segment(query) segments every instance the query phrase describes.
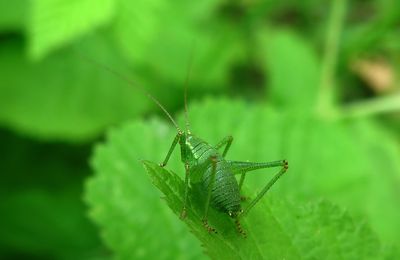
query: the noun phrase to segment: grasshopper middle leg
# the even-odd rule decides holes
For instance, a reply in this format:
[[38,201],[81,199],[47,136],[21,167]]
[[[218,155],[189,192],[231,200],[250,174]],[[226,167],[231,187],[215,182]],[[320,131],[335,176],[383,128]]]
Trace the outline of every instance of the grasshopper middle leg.
[[204,215],[202,220],[203,222],[204,227],[206,228],[208,232],[213,232],[217,233],[215,229],[211,227],[208,223],[208,213],[210,205],[212,190],[214,186],[215,182],[216,173],[217,169],[217,160],[215,156],[211,156],[213,157],[210,157],[211,169],[211,178],[208,187],[207,197],[206,199],[205,210]]
[[180,216],[181,219],[185,219],[186,215],[186,210],[188,197],[189,189],[189,177],[190,171],[189,164],[187,163],[185,163],[185,191],[183,205],[182,210]]

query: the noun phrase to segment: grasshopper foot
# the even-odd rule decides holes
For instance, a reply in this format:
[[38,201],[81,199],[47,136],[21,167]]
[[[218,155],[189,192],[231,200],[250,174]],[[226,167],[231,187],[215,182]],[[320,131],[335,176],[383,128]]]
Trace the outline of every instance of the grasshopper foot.
[[286,160],[284,160],[284,165],[282,166],[286,169],[284,170],[288,170],[289,166],[288,165],[288,161]]
[[247,238],[247,234],[246,233],[243,229],[239,221],[239,219],[236,219],[235,222],[237,230],[244,238]]
[[216,228],[214,228],[209,225],[207,220],[205,219],[203,219],[202,222],[203,222],[203,226],[205,227],[209,234],[210,233],[216,233],[218,232],[214,229]]

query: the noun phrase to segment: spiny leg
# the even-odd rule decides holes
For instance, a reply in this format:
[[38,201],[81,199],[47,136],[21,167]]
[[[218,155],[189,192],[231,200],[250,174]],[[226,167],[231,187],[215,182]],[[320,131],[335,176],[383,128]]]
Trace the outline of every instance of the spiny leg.
[[212,167],[211,170],[211,178],[208,187],[207,197],[206,200],[204,216],[202,220],[203,222],[204,227],[206,228],[208,232],[213,232],[217,233],[215,229],[208,225],[208,213],[210,205],[212,190],[214,186],[215,182],[216,171],[217,165],[217,160],[215,156],[211,156],[210,159]]
[[218,143],[215,147],[215,149],[219,150],[218,149],[220,148],[224,145],[226,145],[222,155],[224,158],[229,149],[233,141],[233,137],[231,136],[226,136],[225,138]]
[[244,173],[241,173],[241,177],[239,183],[239,191],[241,191],[242,185],[243,185],[246,174],[246,172],[242,172]]
[[178,131],[177,135],[176,135],[168,152],[165,159],[164,160],[160,165],[162,167],[166,166],[172,153],[176,146],[182,133],[181,131]]
[[277,161],[264,163],[243,162],[237,161],[228,161],[231,165],[233,173],[236,174],[241,174],[241,185],[243,184],[244,178],[246,172],[258,169],[276,167],[282,167],[280,171],[274,176],[260,192],[255,199],[254,198],[240,216],[241,217],[245,216],[273,185],[288,169],[288,161],[284,160]]
[[240,223],[240,221],[239,217],[236,217],[235,220],[236,228],[238,232],[244,236],[245,239],[247,236],[246,232],[243,229]]
[[280,160],[278,161],[277,161],[262,163],[247,162],[239,161],[228,161],[228,162],[231,166],[234,174],[241,174],[241,177],[239,183],[239,189],[241,190],[242,186],[244,182],[245,178],[247,172],[259,169],[275,167],[283,166],[284,162],[284,160]]
[[186,216],[187,215],[186,210],[188,197],[189,187],[189,177],[190,171],[189,164],[187,163],[185,163],[185,192],[183,206],[180,216],[181,219],[184,219]]
[[[183,206],[180,217],[183,219],[186,217],[186,207],[188,194],[189,186],[189,166],[186,162],[185,165],[185,194]],[[172,153],[176,146],[183,132],[179,131],[175,137],[167,154],[165,159],[164,160],[160,165],[162,167],[166,166]]]
[[[240,193],[245,179],[246,173],[247,172],[243,172],[241,175],[241,177],[239,183],[239,191]],[[240,197],[241,201],[243,201],[247,200],[247,197],[243,196]]]
[[255,170],[267,168],[278,167],[283,167],[288,162],[285,160],[281,160],[270,162],[255,163],[255,162],[234,161],[228,161],[230,160],[226,161],[231,165],[232,170],[234,174],[240,174]]
[[266,193],[274,184],[287,170],[288,168],[288,162],[285,160],[283,160],[281,165],[282,167],[280,171],[273,177],[261,191],[257,196],[255,199],[253,199],[241,215],[244,216],[251,210],[254,206]]

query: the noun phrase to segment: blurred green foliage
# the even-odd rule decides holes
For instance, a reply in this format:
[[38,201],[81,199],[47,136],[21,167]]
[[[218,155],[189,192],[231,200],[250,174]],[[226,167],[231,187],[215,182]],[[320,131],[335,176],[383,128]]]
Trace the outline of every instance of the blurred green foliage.
[[[290,171],[271,191],[272,197],[260,203],[245,225],[251,231],[257,224],[272,232],[256,232],[243,245],[232,235],[220,238],[222,244],[231,243],[242,256],[304,258],[342,257],[349,260],[357,256],[392,259],[398,257],[400,225],[400,125],[399,121],[400,99],[398,78],[400,65],[400,36],[397,32],[400,21],[400,3],[394,0],[270,1],[236,1],[210,0],[198,2],[182,1],[72,0],[0,0],[0,129],[1,154],[0,259],[107,259],[113,256],[122,259],[150,258],[167,259],[192,259],[203,258],[201,245],[161,199],[139,160],[144,159],[157,162],[163,159],[174,135],[174,129],[162,119],[147,119],[161,112],[144,94],[138,84],[155,96],[174,115],[183,108],[183,90],[192,52],[194,57],[189,80],[189,112],[194,133],[213,144],[230,133],[235,139],[229,154],[230,159],[257,161],[289,159]],[[261,172],[248,178],[246,193],[258,190],[269,177]],[[212,238],[203,235],[199,238],[209,255],[217,257],[226,251],[211,248]],[[182,177],[183,168],[175,152],[168,168]],[[135,82],[131,86],[96,63],[103,64]],[[293,254],[280,250],[278,241],[285,241],[293,246]],[[254,246],[276,248],[265,255],[255,253]],[[193,217],[189,225],[195,236],[202,232]],[[164,187],[179,188],[179,180],[165,180]],[[322,232],[321,239],[307,239],[315,229]],[[258,222],[268,210],[271,222]],[[172,209],[175,201],[166,192],[167,200]],[[374,68],[369,70],[357,65],[362,63]],[[84,195],[84,182],[90,174],[89,180]]]

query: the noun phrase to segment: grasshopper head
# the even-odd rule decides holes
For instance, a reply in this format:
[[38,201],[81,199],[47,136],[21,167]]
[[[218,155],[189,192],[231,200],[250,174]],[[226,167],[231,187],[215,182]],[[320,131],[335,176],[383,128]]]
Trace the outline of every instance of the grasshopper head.
[[190,132],[180,131],[178,132],[179,138],[179,143],[182,147],[183,146],[189,141],[192,136]]

